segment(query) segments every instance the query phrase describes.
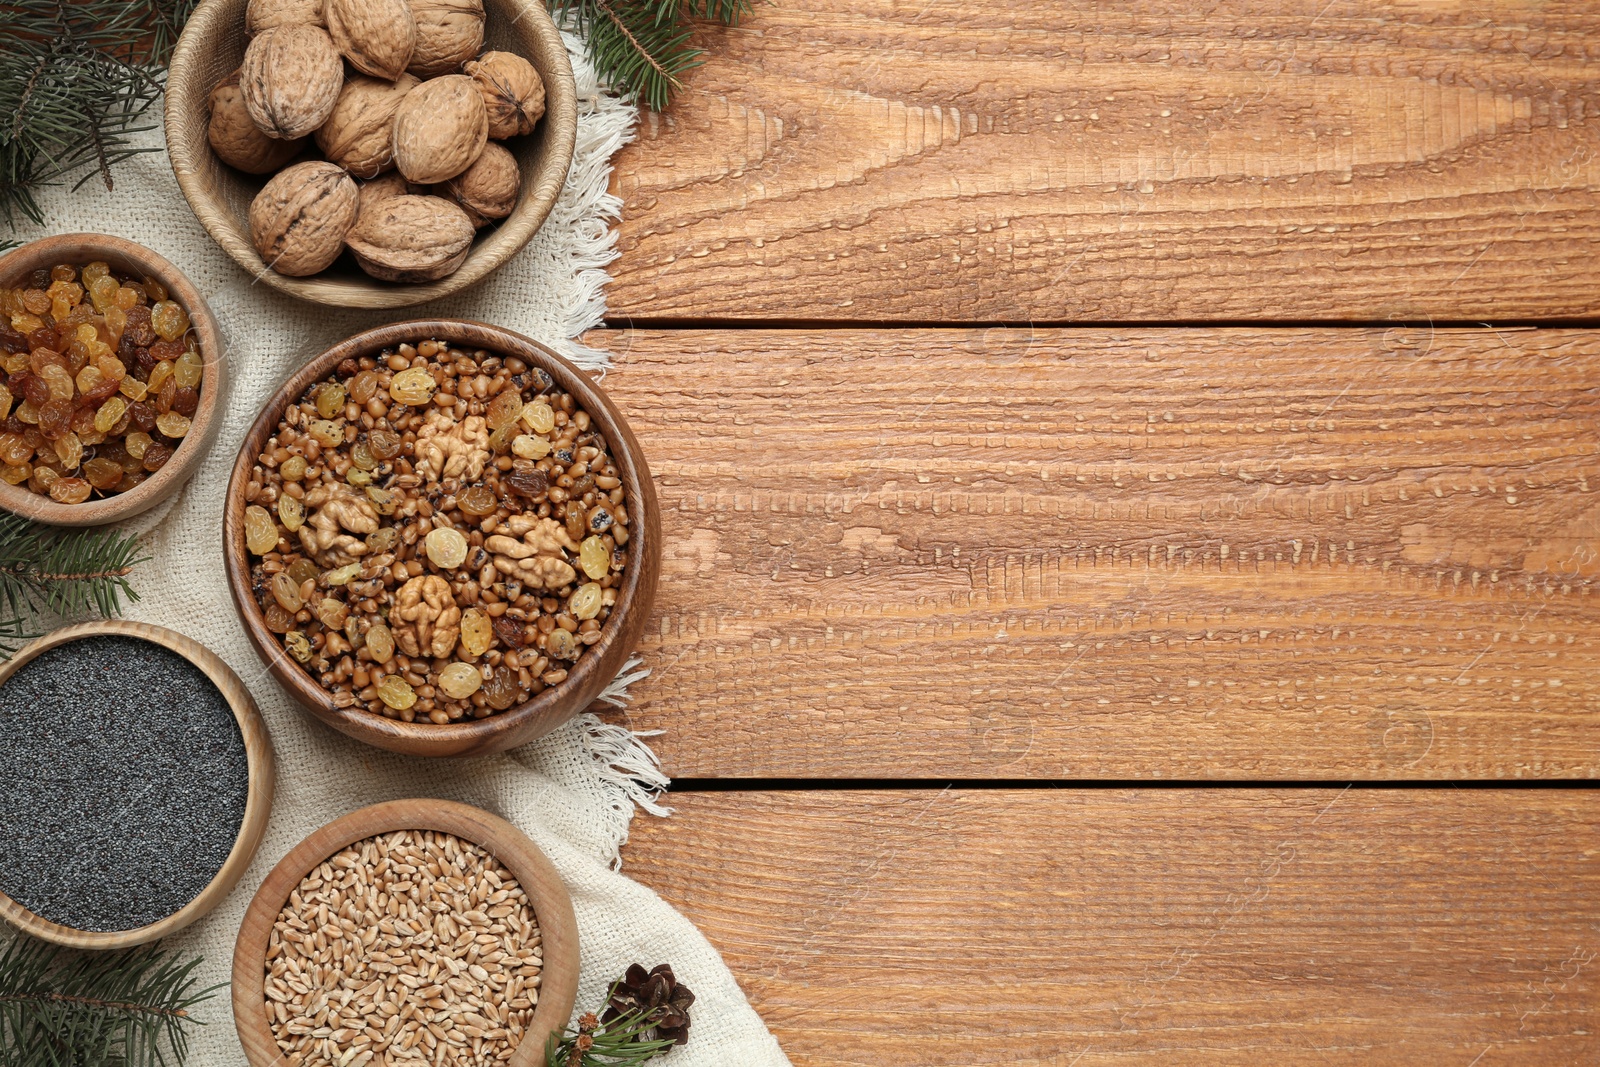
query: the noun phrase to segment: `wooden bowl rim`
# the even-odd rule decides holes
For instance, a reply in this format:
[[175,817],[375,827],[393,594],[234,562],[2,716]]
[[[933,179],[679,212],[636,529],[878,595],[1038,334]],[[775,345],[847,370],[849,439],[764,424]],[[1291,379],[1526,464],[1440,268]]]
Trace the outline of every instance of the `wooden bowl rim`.
[[171,461],[132,491],[71,506],[0,480],[0,506],[34,521],[63,526],[96,526],[123,520],[144,512],[186,484],[202,464],[220,427],[228,387],[227,352],[218,323],[202,294],[181,270],[157,252],[127,239],[99,233],[68,233],[37,239],[0,256],[0,286],[10,285],[14,276],[47,263],[70,262],[80,266],[98,260],[121,260],[138,264],[142,270],[161,282],[186,310],[195,331],[206,370],[198,405],[189,433]]
[[[265,664],[300,704],[348,735],[376,746],[415,755],[450,755],[462,746],[501,734],[517,734],[519,726],[543,719],[593,685],[595,693],[567,712],[560,722],[583,711],[613,675],[608,673],[596,686],[596,675],[619,668],[632,648],[620,647],[628,620],[636,613],[647,615],[653,603],[659,543],[649,525],[658,508],[644,453],[615,404],[581,370],[547,346],[504,327],[463,319],[421,319],[388,324],[355,334],[307,362],[265,402],[245,434],[229,480],[223,518],[223,554],[229,588],[245,630]],[[300,664],[290,661],[261,618],[249,585],[250,558],[243,541],[243,493],[261,445],[268,439],[290,401],[346,360],[399,344],[429,338],[517,357],[542,367],[599,423],[620,466],[630,512],[630,564],[600,641],[588,649],[564,681],[528,701],[480,720],[442,725],[389,719],[357,707],[339,708],[330,695]]]
[[429,830],[448,833],[485,848],[515,876],[532,902],[544,950],[539,1000],[524,1038],[507,1062],[509,1067],[541,1067],[546,1034],[564,1029],[575,1004],[579,966],[579,935],[571,898],[554,864],[525,833],[503,818],[471,805],[447,800],[408,798],[371,805],[351,812],[314,831],[287,853],[271,870],[249,904],[235,944],[231,985],[235,1024],[250,1067],[287,1067],[266,1019],[265,977],[266,953],[273,923],[294,889],[311,870],[344,847],[370,837],[399,830]]
[[125,636],[148,641],[174,651],[203,671],[226,698],[244,740],[247,762],[247,794],[245,810],[235,842],[222,866],[196,897],[170,916],[151,924],[122,931],[96,932],[80,930],[42,918],[0,890],[0,916],[34,937],[67,947],[95,950],[118,950],[153,941],[179,931],[214,909],[231,892],[252,861],[267,827],[275,789],[275,757],[268,729],[248,690],[223,660],[200,643],[180,633],[158,625],[122,619],[104,619],[59,628],[27,645],[0,667],[0,685],[4,684],[17,670],[43,652],[74,641],[97,636]]
[[179,102],[210,93],[215,86],[197,84],[188,69],[221,30],[224,6],[237,0],[201,0],[186,24],[169,62],[164,129],[169,158],[181,191],[209,236],[253,279],[299,299],[328,306],[391,310],[417,305],[462,291],[487,277],[521,250],[545,222],[563,190],[575,150],[578,119],[578,93],[565,43],[544,5],[536,0],[504,0],[519,12],[515,22],[527,24],[537,42],[537,49],[554,69],[540,72],[546,92],[547,153],[541,173],[528,175],[529,191],[519,198],[517,208],[480,242],[477,236],[462,267],[444,278],[428,283],[391,283],[372,278],[281,275],[267,267],[248,239],[247,228],[204,178],[204,168],[195,162],[211,152],[205,128],[186,129]]

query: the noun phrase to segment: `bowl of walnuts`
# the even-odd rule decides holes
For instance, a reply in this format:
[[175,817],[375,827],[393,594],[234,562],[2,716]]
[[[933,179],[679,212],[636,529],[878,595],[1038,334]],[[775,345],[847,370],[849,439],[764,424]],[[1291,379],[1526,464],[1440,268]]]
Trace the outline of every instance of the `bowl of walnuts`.
[[576,90],[566,48],[543,3],[538,0],[203,0],[186,25],[169,66],[165,123],[168,152],[183,195],[214,240],[256,280],[303,299],[334,306],[395,309],[437,299],[480,281],[524,246],[548,216],[566,180],[576,137]]
[[614,405],[586,375],[544,346],[506,329],[462,320],[423,320],[387,325],[353,336],[307,363],[266,404],[247,433],[232,471],[223,516],[224,560],[232,598],[260,659],[305,709],[337,730],[382,748],[413,755],[456,756],[496,752],[534,739],[587,708],[620,671],[644,629],[659,570],[659,521],[652,482],[641,449]]

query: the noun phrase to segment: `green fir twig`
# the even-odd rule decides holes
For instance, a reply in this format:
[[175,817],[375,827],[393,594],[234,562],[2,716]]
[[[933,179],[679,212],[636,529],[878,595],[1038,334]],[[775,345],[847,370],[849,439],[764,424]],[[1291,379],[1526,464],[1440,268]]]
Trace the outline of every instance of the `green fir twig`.
[[117,953],[85,953],[66,950],[22,935],[0,950],[0,1067],[177,1067],[187,1054],[190,1028],[198,1023],[190,1011],[222,986],[200,990],[194,973],[201,959],[180,961],[156,946],[145,946]]
[[662,111],[680,85],[680,76],[701,63],[704,53],[692,44],[694,18],[733,25],[750,9],[750,0],[547,0],[553,14],[585,36],[588,53],[601,77],[621,92],[632,94],[651,110]]
[[31,522],[9,512],[0,512],[0,659],[8,657],[24,643],[43,632],[41,612],[69,618],[93,614],[111,616],[120,614],[124,600],[135,601],[139,598],[126,577],[136,565],[149,557],[139,555],[138,537],[109,530],[60,530]]
[[652,1013],[634,1009],[602,1025],[591,1012],[581,1016],[579,1026],[558,1038],[552,1033],[547,1040],[545,1060],[548,1067],[637,1067],[656,1057],[664,1054],[676,1044],[672,1039],[646,1039],[642,1036],[655,1028],[655,1022]]
[[14,227],[19,215],[43,222],[34,191],[80,170],[87,170],[78,185],[98,175],[109,190],[112,186],[111,167],[142,150],[131,145],[129,135],[154,128],[155,122],[139,124],[146,110],[163,90],[165,64],[195,0],[14,0],[0,19],[0,115],[9,119],[0,123],[0,210]]

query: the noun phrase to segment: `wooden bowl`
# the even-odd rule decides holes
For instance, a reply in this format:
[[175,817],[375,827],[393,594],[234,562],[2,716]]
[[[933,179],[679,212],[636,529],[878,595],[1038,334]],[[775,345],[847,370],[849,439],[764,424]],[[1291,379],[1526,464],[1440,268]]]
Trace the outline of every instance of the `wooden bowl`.
[[545,1067],[544,1051],[547,1035],[564,1030],[576,1000],[579,968],[578,930],[570,897],[553,865],[525,834],[501,818],[466,804],[430,799],[404,799],[361,808],[317,830],[288,853],[268,875],[247,909],[235,946],[231,987],[236,1029],[250,1067],[287,1067],[266,1017],[265,977],[267,948],[273,925],[295,887],[318,865],[348,845],[376,835],[401,830],[428,830],[447,833],[485,848],[516,877],[532,903],[542,939],[543,959],[539,999],[525,1036],[509,1060],[508,1067]]
[[547,113],[531,135],[503,142],[517,159],[522,177],[520,194],[511,215],[479,233],[464,263],[455,273],[433,282],[405,284],[381,281],[362,272],[347,251],[331,268],[311,277],[287,277],[268,269],[250,241],[248,214],[250,203],[271,175],[247,175],[220,162],[207,139],[210,91],[239,67],[248,41],[244,27],[247,0],[203,0],[189,19],[171,59],[166,88],[165,129],[168,151],[179,185],[201,223],[221,247],[254,278],[275,289],[312,302],[354,308],[400,308],[434,300],[477,283],[521,249],[544,222],[565,183],[574,150],[577,122],[577,93],[566,48],[542,0],[486,0],[485,50],[513,51],[530,61],[544,81]]
[[79,267],[98,260],[109,263],[113,270],[135,276],[156,278],[188,313],[205,363],[198,407],[191,421],[191,429],[168,463],[144,482],[128,492],[75,505],[62,503],[22,487],[0,482],[0,507],[36,521],[62,526],[94,526],[127,519],[146,510],[178,490],[196,472],[214,441],[224,413],[227,384],[225,350],[218,324],[200,292],[173,264],[153,251],[128,240],[102,234],[76,233],[38,239],[0,257],[0,287],[14,288],[33,271],[65,262]]
[[248,690],[225,662],[198,642],[165,627],[125,620],[98,620],[61,628],[25,646],[0,667],[0,685],[4,684],[19,668],[46,650],[86,637],[112,635],[141,639],[174,651],[199,668],[224,695],[239,726],[246,750],[248,777],[246,807],[237,837],[221,868],[203,890],[183,908],[158,922],[124,931],[90,932],[62,925],[40,917],[0,891],[0,916],[34,937],[77,949],[110,950],[123,949],[169,936],[210,912],[230,893],[252,861],[267,826],[275,787],[275,760],[269,733]]
[[[223,550],[229,588],[247,634],[272,675],[314,716],[349,736],[390,751],[419,756],[466,756],[498,752],[536,739],[585,710],[618,673],[640,637],[652,605],[659,568],[660,519],[653,486],[642,449],[613,403],[585,374],[551,350],[522,335],[500,327],[461,320],[419,320],[382,326],[353,336],[311,360],[267,401],[244,438],[230,478],[223,517]],[[375,354],[384,348],[427,339],[514,356],[550,372],[557,386],[570,393],[605,435],[620,472],[631,518],[630,559],[616,603],[598,641],[576,663],[566,680],[524,703],[482,719],[444,725],[393,720],[358,707],[342,708],[309,672],[285,654],[276,635],[268,630],[252,592],[244,529],[245,490],[252,468],[289,404],[346,359]]]

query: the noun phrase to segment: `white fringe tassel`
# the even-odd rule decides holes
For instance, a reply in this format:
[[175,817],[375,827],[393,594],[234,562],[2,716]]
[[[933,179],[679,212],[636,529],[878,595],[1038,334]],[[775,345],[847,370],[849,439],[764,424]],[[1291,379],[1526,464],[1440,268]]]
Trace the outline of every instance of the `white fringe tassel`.
[[585,128],[585,137],[577,144],[568,179],[569,188],[581,191],[581,196],[559,203],[552,216],[573,235],[570,240],[572,267],[578,282],[575,295],[562,307],[565,339],[557,346],[563,355],[582,368],[603,372],[611,363],[609,352],[586,346],[576,339],[584,332],[602,324],[606,306],[603,287],[611,279],[604,268],[616,259],[616,233],[611,224],[620,218],[621,199],[608,191],[614,153],[633,139],[638,113],[635,105],[602,92],[581,40],[576,35],[564,33],[577,85],[580,112],[591,117]]
[[[578,720],[585,751],[594,762],[602,783],[614,790],[614,804],[637,807],[656,816],[669,816],[672,810],[658,802],[670,785],[670,779],[661,769],[659,760],[643,739],[659,735],[664,731],[635,732],[622,725],[606,723],[593,714],[585,714]],[[596,700],[614,707],[624,707],[628,701],[628,688],[651,673],[636,655],[627,661],[622,670]]]

